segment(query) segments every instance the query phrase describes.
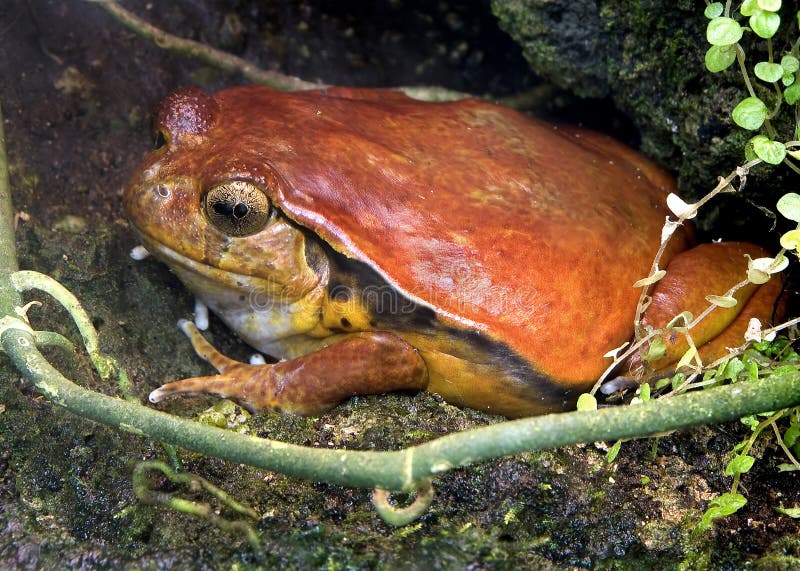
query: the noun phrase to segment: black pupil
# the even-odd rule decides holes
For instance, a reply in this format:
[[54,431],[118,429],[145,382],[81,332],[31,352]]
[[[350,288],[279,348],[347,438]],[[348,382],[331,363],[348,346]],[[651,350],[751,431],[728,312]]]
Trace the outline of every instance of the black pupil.
[[225,201],[227,202],[214,202],[213,207],[214,211],[219,215],[228,217],[232,216],[236,219],[241,219],[247,215],[249,209],[247,205],[241,202]]
[[240,202],[234,207],[233,211],[233,215],[235,218],[240,219],[246,216],[249,210],[246,204]]

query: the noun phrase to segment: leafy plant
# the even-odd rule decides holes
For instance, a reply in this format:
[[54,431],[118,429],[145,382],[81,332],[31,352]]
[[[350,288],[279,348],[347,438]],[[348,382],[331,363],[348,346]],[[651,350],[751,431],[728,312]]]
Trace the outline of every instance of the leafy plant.
[[[730,0],[724,5],[720,2],[706,4],[705,15],[709,20],[705,37],[711,45],[705,55],[706,68],[713,73],[721,72],[737,62],[748,94],[731,110],[732,119],[739,127],[757,132],[744,147],[747,164],[737,169],[745,171],[761,161],[773,165],[783,164],[800,173],[792,159],[800,159],[798,140],[781,141],[772,122],[786,106],[794,107],[800,100],[800,37],[794,40],[789,49],[777,59],[772,41],[781,26],[781,0],[744,0],[739,9],[741,21],[732,17]],[[748,501],[738,490],[742,475],[750,471],[756,460],[753,451],[762,435],[771,434],[789,461],[777,467],[782,471],[800,470],[797,458],[800,447],[800,408],[795,407],[740,419],[752,432],[732,450],[725,472],[732,480],[730,491],[719,496],[710,502],[697,527],[699,532],[710,528],[714,520],[735,513]],[[761,352],[749,352],[741,358],[730,359],[704,375],[701,383],[710,386],[724,382],[754,381],[791,370],[796,371],[800,358],[785,338],[772,343],[772,337],[764,336],[753,347]],[[779,213],[799,226],[781,235],[780,242],[782,249],[776,257],[776,261],[788,251],[797,255],[800,244],[800,195],[788,192],[776,204]],[[740,43],[752,33],[765,42],[767,59],[755,63],[752,68],[753,74],[764,85],[752,82],[746,63],[746,52]],[[763,283],[769,278],[770,269],[752,263],[747,278],[753,283]],[[800,509],[779,507],[775,510],[791,517],[800,517]],[[800,116],[795,108],[794,138],[800,138]],[[769,366],[762,366],[765,359],[772,359]],[[800,25],[800,11],[794,17]],[[687,382],[680,380],[679,387]]]
[[[741,346],[713,363],[703,364],[691,336],[693,328],[716,308],[734,307],[737,303],[733,293],[749,284],[763,284],[787,267],[789,253],[797,254],[800,247],[800,194],[787,193],[776,204],[779,214],[798,225],[781,236],[781,250],[773,257],[749,260],[746,278],[723,294],[705,296],[710,305],[696,317],[686,311],[677,315],[663,328],[656,330],[642,326],[642,314],[651,301],[647,289],[667,275],[658,265],[672,233],[685,221],[694,217],[701,206],[720,193],[741,190],[751,169],[762,163],[787,166],[800,174],[800,168],[792,161],[800,158],[800,140],[780,141],[772,122],[783,110],[800,102],[800,37],[777,62],[772,41],[781,24],[781,0],[745,0],[739,8],[738,21],[731,12],[731,1],[707,3],[705,15],[709,20],[705,34],[710,46],[705,55],[705,66],[713,73],[722,72],[738,62],[747,94],[731,111],[732,120],[742,128],[757,132],[747,143],[744,150],[746,162],[739,166],[698,202],[689,204],[672,193],[666,202],[677,220],[668,219],[662,232],[662,243],[652,265],[650,275],[635,283],[642,291],[636,322],[636,339],[634,344],[619,349],[607,374],[636,351],[644,352],[644,363],[658,361],[666,352],[665,337],[684,336],[689,347],[675,365],[676,375],[656,381],[652,388],[666,398],[694,389],[714,387],[724,383],[762,382],[798,369],[800,358],[785,338],[775,340],[777,331],[797,324],[798,318],[764,331],[757,320],[752,320]],[[731,489],[710,502],[697,527],[699,532],[710,528],[715,520],[736,513],[748,501],[738,490],[742,475],[750,471],[756,460],[754,449],[765,440],[760,436],[771,434],[789,460],[778,468],[783,471],[800,469],[800,408],[796,407],[741,418],[742,422],[751,428],[751,433],[733,449],[724,473],[732,479]],[[758,84],[751,79],[742,42],[755,34],[757,42],[766,41],[766,60],[756,62],[752,69]],[[650,401],[650,385],[643,384],[630,404]],[[800,508],[777,507],[779,513],[800,518]],[[621,439],[608,451],[607,461],[612,462],[619,452]],[[793,139],[800,139],[800,113],[796,113]],[[604,374],[592,390],[593,395],[605,378]],[[739,187],[732,186],[738,178]]]
[[[781,7],[781,0],[745,0],[738,9],[743,21],[738,21],[731,15],[731,3],[714,2],[706,6],[705,15],[709,20],[706,31],[706,37],[711,46],[705,54],[705,65],[710,72],[717,73],[727,69],[738,62],[748,94],[732,109],[732,118],[737,125],[751,131],[763,131],[750,139],[745,149],[747,160],[759,159],[767,163],[775,165],[785,162],[791,168],[800,172],[796,165],[787,160],[787,155],[800,160],[800,153],[795,142],[791,144],[780,141],[771,121],[780,113],[784,103],[794,106],[800,99],[800,83],[797,78],[800,65],[797,40],[778,62],[773,47],[773,39],[781,26],[781,17],[778,13]],[[752,34],[766,41],[767,59],[755,63],[752,69],[756,78],[769,86],[753,84],[746,63],[746,53],[740,42]],[[793,136],[797,138],[797,124]]]

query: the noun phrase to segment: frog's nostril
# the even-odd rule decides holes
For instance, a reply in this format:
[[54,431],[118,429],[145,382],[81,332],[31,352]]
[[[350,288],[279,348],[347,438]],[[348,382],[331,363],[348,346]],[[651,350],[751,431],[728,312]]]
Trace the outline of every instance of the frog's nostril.
[[151,187],[152,192],[158,197],[164,198],[168,198],[171,193],[169,187],[163,184],[156,184]]

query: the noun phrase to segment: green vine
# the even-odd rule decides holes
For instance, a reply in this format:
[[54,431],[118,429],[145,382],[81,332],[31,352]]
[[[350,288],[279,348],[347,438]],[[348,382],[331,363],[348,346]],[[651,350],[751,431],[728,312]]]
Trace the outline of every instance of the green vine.
[[134,492],[141,501],[154,505],[160,505],[182,513],[206,519],[224,531],[243,534],[253,550],[258,553],[261,548],[257,533],[246,519],[229,520],[216,513],[215,508],[209,504],[197,502],[154,490],[150,486],[147,473],[155,471],[160,472],[173,483],[186,485],[193,492],[202,490],[214,497],[221,505],[238,514],[257,521],[260,517],[254,510],[237,502],[221,489],[199,476],[177,472],[162,462],[156,461],[138,463],[133,472],[132,481]]

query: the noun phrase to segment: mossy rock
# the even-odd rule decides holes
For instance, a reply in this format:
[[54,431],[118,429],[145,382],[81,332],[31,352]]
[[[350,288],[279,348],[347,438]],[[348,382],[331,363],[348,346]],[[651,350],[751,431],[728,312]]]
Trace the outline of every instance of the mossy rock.
[[[732,123],[730,111],[747,94],[737,65],[714,75],[705,68],[704,55],[709,46],[705,38],[706,18],[703,13],[704,4],[686,0],[675,2],[664,0],[644,3],[632,1],[554,0],[493,0],[492,7],[502,27],[520,44],[532,70],[546,80],[580,97],[598,99],[607,98],[633,122],[641,134],[641,150],[676,174],[682,192],[690,197],[703,195],[714,187],[718,176],[725,176],[744,162],[744,144],[753,135]],[[788,169],[760,166],[748,176],[747,193],[756,202],[772,208],[775,199],[785,187]],[[765,56],[766,43],[747,31],[742,41],[750,67]],[[785,23],[773,41],[779,58],[783,46],[791,46],[796,27]],[[762,84],[755,89],[772,105],[773,87]],[[793,138],[793,124],[777,124],[785,141]],[[790,15],[796,12],[795,3],[785,3],[781,14]],[[737,210],[744,204],[740,201],[732,206]],[[742,219],[742,214],[736,212],[734,218]]]

